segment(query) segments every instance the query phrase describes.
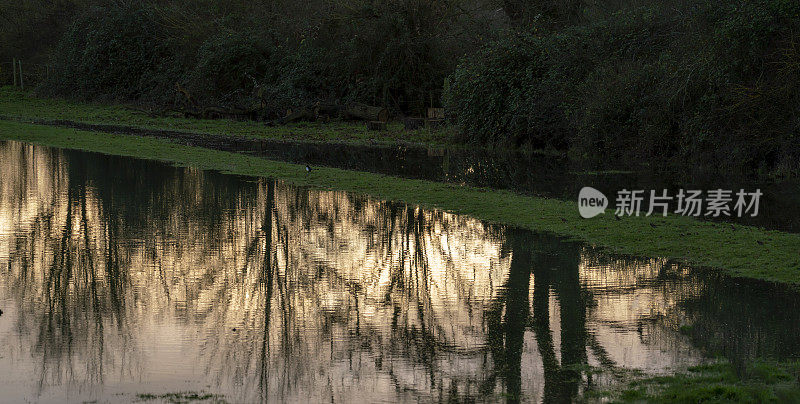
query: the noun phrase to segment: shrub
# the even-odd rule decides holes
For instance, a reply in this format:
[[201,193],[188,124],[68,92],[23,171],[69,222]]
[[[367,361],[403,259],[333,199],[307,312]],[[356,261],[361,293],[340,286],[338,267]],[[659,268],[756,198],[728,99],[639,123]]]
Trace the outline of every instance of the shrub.
[[566,149],[579,156],[617,161],[635,159],[661,164],[703,164],[725,170],[736,169],[775,171],[793,165],[797,169],[800,98],[800,54],[797,49],[800,4],[784,0],[725,2],[696,1],[686,4],[679,14],[654,5],[615,14],[608,18],[585,25],[526,35],[514,35],[490,45],[462,61],[450,78],[450,86],[445,97],[447,107],[466,140],[476,143]]
[[552,61],[547,51],[548,44],[545,38],[526,34],[516,34],[493,43],[471,58],[465,59],[449,79],[450,87],[444,96],[445,102],[461,129],[465,140],[473,143],[512,146],[526,145],[533,148],[543,148],[547,147],[564,148],[565,115],[562,104],[564,97],[557,91],[558,85],[549,76],[552,72]]
[[95,8],[74,22],[61,40],[54,57],[54,74],[49,81],[42,86],[43,91],[57,95],[89,98],[138,99],[144,97],[161,98],[182,69],[167,33],[163,27],[153,21],[143,8],[132,6],[119,6],[108,8]]
[[226,30],[207,39],[199,48],[196,63],[188,75],[190,92],[203,104],[248,104],[258,100],[258,85],[273,73],[274,53],[273,45],[262,35],[247,31],[243,32],[234,32]]

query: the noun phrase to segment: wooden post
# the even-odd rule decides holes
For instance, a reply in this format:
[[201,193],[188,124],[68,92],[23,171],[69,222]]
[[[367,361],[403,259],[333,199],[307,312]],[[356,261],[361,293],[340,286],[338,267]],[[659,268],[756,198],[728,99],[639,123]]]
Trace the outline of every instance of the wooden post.
[[20,87],[23,91],[24,90],[23,73],[22,66],[22,62],[23,61],[19,60],[19,77]]
[[11,68],[13,76],[13,83],[14,87],[18,87],[17,74],[16,66],[17,66],[15,58],[12,58],[12,68]]

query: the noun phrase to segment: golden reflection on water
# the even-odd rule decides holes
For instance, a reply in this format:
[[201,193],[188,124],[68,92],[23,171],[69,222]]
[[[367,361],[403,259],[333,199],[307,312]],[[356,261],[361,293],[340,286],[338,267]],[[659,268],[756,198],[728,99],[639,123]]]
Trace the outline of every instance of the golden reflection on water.
[[[233,403],[265,400],[357,402],[460,399],[495,400],[505,396],[531,401],[568,399],[612,377],[585,373],[586,364],[614,372],[627,367],[659,372],[697,362],[701,354],[678,332],[681,299],[701,293],[696,279],[665,260],[615,260],[578,244],[491,225],[467,217],[333,191],[309,190],[265,179],[250,180],[126,159],[61,151],[10,142],[0,144],[0,309],[0,392],[10,401],[129,400],[136,394],[202,390],[222,394]],[[666,284],[655,281],[666,270],[678,279]]]

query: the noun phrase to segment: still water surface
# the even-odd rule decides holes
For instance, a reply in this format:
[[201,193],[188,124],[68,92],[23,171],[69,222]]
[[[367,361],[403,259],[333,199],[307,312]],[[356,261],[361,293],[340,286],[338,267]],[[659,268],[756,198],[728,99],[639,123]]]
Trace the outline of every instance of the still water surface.
[[5,142],[0,144],[0,341],[0,397],[10,402],[131,401],[143,394],[201,391],[222,395],[226,401],[374,402],[470,400],[485,401],[567,402],[589,389],[606,386],[634,369],[650,373],[672,372],[721,353],[739,364],[753,357],[796,358],[800,352],[800,300],[796,294],[767,285],[733,280],[665,260],[612,256],[583,244],[483,222],[467,217],[335,191],[310,190],[267,179],[244,178],[139,160]]

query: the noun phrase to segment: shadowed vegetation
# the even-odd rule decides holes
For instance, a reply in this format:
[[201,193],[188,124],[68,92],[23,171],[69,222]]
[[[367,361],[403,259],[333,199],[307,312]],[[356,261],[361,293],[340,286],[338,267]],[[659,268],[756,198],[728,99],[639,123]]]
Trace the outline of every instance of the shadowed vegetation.
[[618,393],[607,393],[598,395],[613,398],[613,402],[694,403],[784,403],[800,401],[800,366],[796,363],[779,363],[759,361],[749,364],[745,373],[737,373],[731,365],[723,361],[689,368],[687,372],[668,376],[662,376],[644,379],[631,382],[627,388]]
[[48,121],[67,121],[81,123],[128,126],[142,129],[186,131],[224,136],[232,135],[247,137],[309,142],[330,142],[352,144],[417,144],[438,145],[451,144],[454,136],[452,128],[421,129],[407,132],[400,123],[389,123],[384,131],[371,131],[366,129],[364,123],[335,121],[331,122],[299,122],[280,125],[268,126],[260,122],[246,121],[198,119],[187,118],[173,114],[162,116],[152,116],[129,105],[88,103],[69,100],[46,99],[29,96],[22,92],[11,87],[0,87],[0,117],[28,122],[37,120]]
[[[42,95],[92,100],[136,102],[155,115],[171,110],[221,108],[254,119],[279,119],[291,111],[357,102],[389,108],[397,118],[425,115],[427,107],[444,107],[464,144],[565,151],[578,158],[646,161],[655,166],[674,169],[699,164],[727,172],[784,176],[797,174],[800,58],[797,45],[800,28],[800,5],[790,0],[727,1],[715,0],[668,1],[638,0],[447,0],[266,2],[187,0],[132,2],[116,0],[28,0],[0,6],[7,28],[0,36],[0,61],[16,57],[48,66],[44,73],[32,64],[26,80]],[[2,69],[2,80],[11,83],[10,69]]]

